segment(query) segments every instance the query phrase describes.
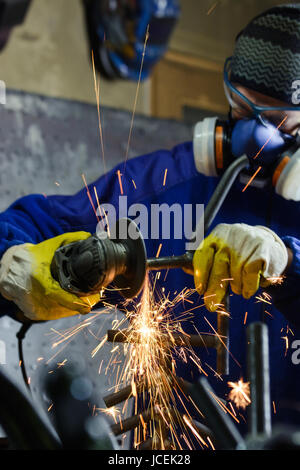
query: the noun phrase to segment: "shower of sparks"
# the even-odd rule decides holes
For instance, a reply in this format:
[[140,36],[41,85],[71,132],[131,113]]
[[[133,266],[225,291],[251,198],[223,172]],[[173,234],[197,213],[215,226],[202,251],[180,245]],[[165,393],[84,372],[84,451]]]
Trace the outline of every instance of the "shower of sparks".
[[120,411],[117,407],[113,406],[109,408],[95,408],[96,411],[99,411],[104,413],[107,415],[112,417],[115,423],[117,423],[117,419],[119,416],[121,412]]
[[250,397],[250,384],[249,382],[245,382],[244,383],[242,379],[237,382],[228,382],[228,386],[232,388],[228,395],[229,400],[230,400],[239,408],[245,409],[251,402]]
[[[164,449],[168,444],[173,449],[194,448],[193,439],[202,447],[211,447],[211,443],[199,434],[185,403],[186,399],[194,409],[194,415],[202,415],[190,397],[185,397],[182,385],[176,374],[176,357],[186,364],[193,362],[201,373],[207,376],[199,358],[189,343],[188,337],[183,328],[183,322],[190,322],[194,316],[194,309],[198,308],[189,297],[196,291],[185,288],[170,300],[170,294],[165,295],[163,289],[159,290],[157,285],[158,273],[151,280],[147,277],[141,297],[139,301],[126,301],[120,310],[125,314],[112,321],[112,329],[126,331],[126,343],[112,343],[108,363],[104,367],[101,360],[101,371],[110,376],[114,371],[116,378],[111,391],[115,392],[129,386],[132,392],[121,405],[119,409],[114,406],[106,409],[95,408],[95,415],[99,410],[113,419],[115,423],[121,425],[129,412],[129,399],[133,397],[135,414],[141,417],[141,410],[150,413],[151,420],[139,418],[134,434],[134,442],[137,449],[140,443],[150,439],[154,445]],[[102,310],[67,330],[60,332],[52,328],[52,334],[57,334],[53,344],[54,348],[70,342],[75,335],[85,331],[90,332],[89,327],[104,311]],[[91,353],[93,358],[107,343],[107,334],[95,336],[98,343]],[[115,306],[105,302],[105,314],[116,312]],[[179,304],[184,311],[175,318],[172,314],[174,309]],[[166,433],[169,434],[170,443],[166,444]],[[224,412],[229,412],[223,404]],[[185,303],[190,307],[184,310]],[[177,406],[180,402],[180,412]]]

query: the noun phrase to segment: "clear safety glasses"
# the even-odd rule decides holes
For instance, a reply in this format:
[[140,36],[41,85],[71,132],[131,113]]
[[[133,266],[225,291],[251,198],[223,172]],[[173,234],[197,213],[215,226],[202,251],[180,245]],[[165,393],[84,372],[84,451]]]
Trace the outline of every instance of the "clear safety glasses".
[[250,100],[233,85],[230,80],[231,63],[232,57],[226,59],[224,67],[224,84],[225,94],[230,105],[234,113],[234,117],[238,119],[252,118],[256,117],[262,124],[266,124],[270,123],[279,128],[283,133],[295,134],[300,129],[300,106],[286,107],[273,107],[257,105]]

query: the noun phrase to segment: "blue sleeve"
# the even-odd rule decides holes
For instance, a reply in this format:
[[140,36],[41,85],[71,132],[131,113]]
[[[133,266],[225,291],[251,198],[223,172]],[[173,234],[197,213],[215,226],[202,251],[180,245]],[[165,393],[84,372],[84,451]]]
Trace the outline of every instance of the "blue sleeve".
[[286,236],[281,238],[287,247],[291,248],[293,255],[293,259],[291,264],[287,271],[286,271],[284,280],[282,284],[278,286],[273,286],[268,289],[268,291],[272,296],[274,306],[285,316],[288,321],[292,323],[296,327],[300,327],[300,240],[290,236]]
[[189,180],[197,175],[194,159],[192,141],[175,146],[172,150],[161,150],[132,159],[117,166],[112,170],[73,196],[53,196],[49,198],[58,223],[62,227],[64,232],[83,230],[91,232],[95,231],[97,220],[95,213],[97,202],[96,192],[101,203],[111,203],[115,208],[119,208],[119,196],[126,195],[128,205],[141,201],[151,196],[158,195],[178,184]]
[[[52,212],[49,199],[42,195],[30,195],[19,199],[12,204],[8,209],[0,214],[0,258],[8,248],[14,245],[26,243],[38,243],[44,240],[63,233],[61,227],[58,225]],[[0,316],[5,315],[15,316],[17,309],[14,303],[7,300],[0,296]]]

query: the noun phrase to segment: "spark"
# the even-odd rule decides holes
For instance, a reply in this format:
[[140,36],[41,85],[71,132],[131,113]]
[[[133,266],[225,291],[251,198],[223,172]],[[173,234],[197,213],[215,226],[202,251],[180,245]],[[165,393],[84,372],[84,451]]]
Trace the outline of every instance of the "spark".
[[106,173],[106,166],[104,152],[104,145],[102,127],[101,117],[100,108],[100,78],[98,81],[98,86],[97,83],[97,79],[94,60],[93,49],[92,51],[92,62],[93,70],[94,86],[96,98],[97,108],[98,120],[99,134],[101,147],[103,164],[104,172],[105,175]]
[[289,341],[288,336],[284,336],[280,338],[283,339],[285,343],[285,353],[284,355],[286,356],[288,348],[289,348]]
[[271,317],[272,319],[273,317],[273,315],[269,312],[266,310],[263,312],[265,313]]
[[68,359],[65,359],[61,362],[57,363],[58,368],[60,368],[64,366],[66,364],[67,360]]
[[[97,189],[94,185],[94,191],[98,207],[99,211],[100,216],[101,214],[102,219],[104,218],[106,222],[107,232],[109,238],[110,236],[110,229],[107,214],[105,210],[102,211],[102,210],[99,199],[97,191]],[[102,296],[100,291],[100,297]]]
[[[135,414],[137,415],[140,409],[140,396],[146,412],[148,410],[153,418],[148,425],[139,418],[139,423],[134,433],[134,444],[137,448],[139,443],[149,438],[164,445],[166,428],[170,434],[171,446],[175,448],[180,448],[179,434],[192,447],[189,437],[191,431],[201,446],[208,446],[194,428],[191,420],[186,421],[177,408],[178,399],[188,414],[188,412],[177,388],[183,392],[177,385],[176,368],[174,357],[185,357],[195,364],[200,373],[206,374],[197,355],[188,344],[178,347],[174,347],[176,333],[184,334],[182,322],[190,319],[191,315],[188,310],[184,312],[176,319],[172,317],[172,311],[175,305],[187,300],[194,290],[185,288],[182,292],[177,293],[172,301],[156,286],[157,274],[151,282],[147,275],[140,302],[133,302],[127,301],[127,309],[125,313],[126,322],[125,335],[124,352],[127,358],[118,375],[118,380],[115,386],[116,390],[130,386],[131,392],[130,397],[133,397]],[[113,348],[115,357],[111,356],[106,372],[110,371],[116,357],[120,357],[121,350]],[[113,329],[120,331],[120,322],[124,324],[124,319],[119,322],[114,320]],[[122,413],[119,417],[119,422],[122,422],[124,412],[128,409],[127,404],[128,398],[123,407]],[[105,337],[92,353],[98,352],[105,343]],[[158,414],[161,419],[154,419]]]
[[254,297],[258,300],[258,301],[268,303],[266,304],[272,305],[272,303],[261,295],[257,296]]
[[120,172],[120,170],[117,170],[118,179],[120,188],[121,195],[123,195],[123,189],[121,176],[122,176]]
[[258,168],[249,180],[245,186],[242,190],[242,192],[244,192],[252,182],[255,178],[262,168],[260,165]]
[[[253,158],[254,159],[255,159],[260,155],[262,151],[271,139],[272,138],[275,131],[275,129],[274,129],[271,134],[271,135],[264,144],[258,152]],[[286,120],[287,119],[287,115],[286,115],[277,127],[276,130],[278,130]]]
[[138,81],[136,91],[131,121],[128,139],[125,158],[124,170],[124,174],[125,172],[126,163],[128,159],[129,150],[134,121],[138,97],[140,86],[142,70],[143,70],[144,61],[146,48],[149,37],[149,25],[148,23],[147,27],[144,44],[141,63],[140,68]]
[[94,408],[97,410],[102,412],[108,416],[112,417],[116,424],[117,422],[117,417],[120,416],[120,411],[117,407],[113,406],[109,408]]
[[155,257],[158,258],[160,254],[162,246],[162,243],[160,243]]
[[245,409],[251,402],[250,397],[250,384],[249,382],[245,382],[241,379],[237,382],[228,382],[228,386],[232,388],[232,389],[229,393],[228,398],[239,408]]
[[[134,402],[134,413],[139,417],[141,408],[150,413],[151,421],[139,419],[134,432],[134,446],[137,447],[140,442],[150,439],[154,446],[160,445],[164,448],[167,433],[170,439],[169,446],[174,449],[182,449],[182,441],[189,448],[195,448],[191,435],[204,447],[212,446],[209,442],[204,442],[190,416],[184,398],[185,393],[181,384],[176,375],[176,357],[187,364],[195,364],[199,374],[209,375],[204,371],[200,360],[188,341],[176,345],[176,335],[185,335],[183,327],[186,321],[190,322],[194,315],[194,310],[199,309],[199,305],[190,306],[174,318],[173,309],[178,305],[183,306],[192,302],[189,298],[196,290],[185,288],[181,291],[166,294],[157,284],[159,273],[147,276],[141,297],[137,300],[125,300],[119,308],[124,315],[112,318],[112,329],[126,332],[126,343],[112,345],[108,362],[104,364],[102,358],[98,371],[107,374],[116,373],[111,389],[116,392],[129,386],[129,395],[120,409],[94,409],[111,416],[121,427],[131,409],[129,405],[130,397]],[[107,334],[103,335],[100,330],[96,335],[90,330],[91,324],[96,321],[99,315],[116,313],[116,306],[104,301],[104,310],[93,315],[64,331],[58,331],[52,328],[50,333],[56,335],[53,347],[66,347],[77,334],[92,334],[97,341],[97,346],[90,352],[93,359],[107,343]],[[224,412],[228,413],[238,422],[232,411],[219,400],[218,402]],[[186,398],[200,415],[202,414],[188,395]],[[185,409],[185,420],[178,408],[178,404]],[[222,337],[214,330],[214,334],[222,341]]]
[[[244,192],[254,179],[262,168],[260,165],[253,175],[247,183],[245,187],[243,188],[242,192]],[[260,155],[262,151],[271,139],[272,138],[275,131],[275,128],[274,130],[271,134],[271,135],[264,144],[253,158],[254,160]],[[276,130],[278,130],[285,121],[287,118],[287,116],[284,117],[284,118],[277,127]]]
[[222,339],[222,338],[218,333],[207,319],[205,316],[204,319],[209,325],[214,332],[215,334],[223,345],[228,352],[239,367],[241,367],[241,365],[240,364],[232,354]]
[[212,449],[212,450],[216,450],[210,438],[209,437],[208,435],[207,438],[207,439]]
[[248,313],[246,310],[244,318],[244,324],[245,326],[247,319]]
[[284,280],[284,276],[275,276],[273,277],[269,277],[265,279],[267,280],[272,284],[280,285],[282,284]]
[[208,17],[211,13],[213,13],[219,2],[219,0],[215,2],[209,9],[206,14],[207,14]]
[[88,197],[94,212],[96,216],[98,223],[99,221],[99,217],[98,217],[96,209],[91,196],[88,185],[87,184],[86,179],[84,174],[82,174],[82,178],[86,188],[87,194]]
[[194,434],[204,446],[208,447],[206,443],[201,437],[195,428],[189,420],[185,414],[183,417],[183,418],[188,427],[191,429]]
[[165,186],[166,182],[166,180],[168,169],[166,168],[164,173],[163,186]]

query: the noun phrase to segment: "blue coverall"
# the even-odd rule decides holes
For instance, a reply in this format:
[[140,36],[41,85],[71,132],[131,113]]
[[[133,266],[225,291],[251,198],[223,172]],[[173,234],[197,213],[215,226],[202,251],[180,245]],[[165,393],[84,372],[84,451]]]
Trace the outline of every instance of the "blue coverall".
[[[272,293],[272,305],[260,303],[254,298],[246,300],[236,295],[231,296],[230,350],[237,362],[231,356],[229,380],[234,381],[246,376],[246,342],[244,318],[247,311],[247,323],[263,319],[268,324],[270,340],[270,361],[272,400],[277,410],[273,417],[274,422],[300,424],[300,365],[292,363],[291,356],[294,351],[290,348],[286,351],[285,339],[288,323],[293,333],[287,333],[290,341],[300,339],[300,204],[288,201],[279,196],[272,190],[263,190],[250,186],[242,193],[243,185],[237,180],[211,227],[221,222],[232,224],[242,222],[247,224],[268,226],[278,234],[293,251],[293,261],[284,283],[271,289]],[[179,145],[170,151],[162,150],[130,160],[125,165],[121,164],[89,186],[96,207],[93,188],[95,185],[101,203],[108,202],[117,206],[120,193],[120,185],[116,170],[121,170],[123,191],[128,197],[128,205],[139,202],[149,206],[154,203],[207,204],[219,178],[205,177],[197,172],[194,161],[192,142],[187,142]],[[28,242],[37,243],[66,232],[81,230],[95,232],[97,220],[84,188],[76,194],[72,196],[55,195],[46,197],[38,194],[22,197],[11,205],[7,210],[0,214],[0,256],[12,245]],[[165,287],[166,292],[179,292],[185,287],[194,288],[193,277],[178,269],[170,270],[165,280],[164,272],[160,278],[160,284]],[[215,369],[215,351],[202,349],[199,352],[204,369],[208,374],[211,384],[219,396],[225,397],[229,390],[227,380],[219,381],[207,365]],[[149,258],[155,256],[159,246],[162,242],[161,255],[183,254],[185,250],[185,240],[145,240]],[[216,314],[207,312],[203,306],[195,311],[194,322],[200,332],[213,332],[204,317],[215,327]],[[192,381],[200,374],[194,364],[190,363],[181,368],[180,376]],[[14,305],[1,297],[1,313],[13,316]],[[185,324],[184,328],[188,332],[195,333],[193,324]],[[179,314],[184,307],[179,304],[174,313]],[[195,292],[194,301],[203,304]]]

